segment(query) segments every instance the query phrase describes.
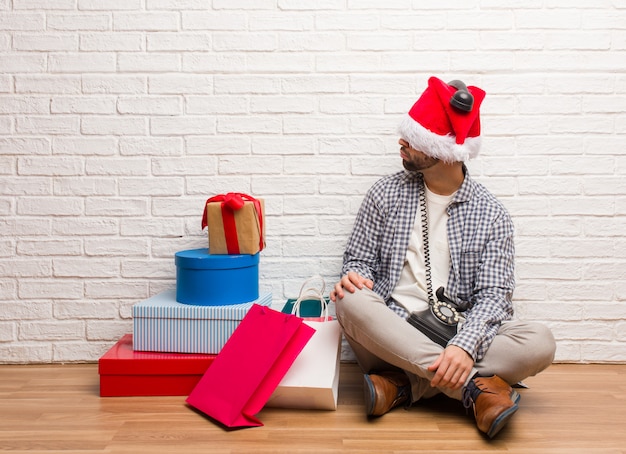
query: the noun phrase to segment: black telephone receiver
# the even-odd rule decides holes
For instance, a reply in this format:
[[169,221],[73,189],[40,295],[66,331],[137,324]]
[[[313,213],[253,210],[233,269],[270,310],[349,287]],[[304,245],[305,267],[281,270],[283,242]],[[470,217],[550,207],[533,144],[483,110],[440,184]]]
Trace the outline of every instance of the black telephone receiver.
[[469,91],[465,83],[459,80],[453,80],[447,84],[457,89],[453,96],[450,100],[450,104],[455,108],[464,112],[470,112],[472,109],[474,101],[473,95]]

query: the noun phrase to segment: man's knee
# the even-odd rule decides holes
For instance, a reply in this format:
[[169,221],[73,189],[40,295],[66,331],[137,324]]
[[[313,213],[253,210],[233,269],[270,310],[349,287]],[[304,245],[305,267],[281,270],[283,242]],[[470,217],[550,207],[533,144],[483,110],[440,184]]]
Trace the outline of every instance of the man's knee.
[[336,313],[340,323],[342,323],[342,319],[348,319],[355,320],[367,317],[374,305],[380,304],[386,306],[384,302],[380,296],[365,286],[363,289],[357,289],[353,292],[344,291],[344,298],[337,298],[336,305]]
[[341,320],[345,316],[349,316],[362,299],[361,294],[364,290],[356,289],[355,292],[349,292],[344,290],[344,294],[343,298],[337,298],[336,303],[336,309],[337,317]]
[[536,340],[534,347],[537,356],[544,359],[546,367],[553,362],[556,350],[556,343],[552,332],[546,325],[539,323],[532,323],[536,334]]
[[554,337],[550,329],[544,324],[536,322],[523,322],[522,337],[522,344],[524,349],[527,353],[529,365],[529,368],[532,364],[535,370],[533,375],[546,368],[551,364],[554,358],[556,349],[556,345]]

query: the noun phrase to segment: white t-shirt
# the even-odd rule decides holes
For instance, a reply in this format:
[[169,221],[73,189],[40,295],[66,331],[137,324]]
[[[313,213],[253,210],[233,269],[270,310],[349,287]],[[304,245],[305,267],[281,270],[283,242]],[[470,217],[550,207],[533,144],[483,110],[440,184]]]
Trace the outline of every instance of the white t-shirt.
[[[422,227],[421,209],[419,209],[411,235],[402,271],[398,282],[391,295],[396,302],[410,312],[423,310],[428,308],[428,294],[426,280]],[[428,214],[428,233],[433,297],[436,301],[435,291],[441,286],[445,287],[447,283],[450,264],[450,255],[447,236],[447,221],[449,217],[447,208],[454,195],[444,196],[433,193],[425,185],[426,197],[426,203]]]

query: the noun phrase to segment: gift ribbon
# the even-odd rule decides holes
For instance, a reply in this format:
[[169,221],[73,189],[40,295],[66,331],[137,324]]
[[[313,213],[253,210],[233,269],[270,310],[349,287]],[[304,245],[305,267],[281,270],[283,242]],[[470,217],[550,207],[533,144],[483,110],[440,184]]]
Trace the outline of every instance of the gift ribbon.
[[208,199],[205,205],[205,209],[202,221],[202,229],[206,228],[208,224],[208,217],[206,207],[207,203],[221,202],[221,209],[228,254],[239,254],[239,248],[236,225],[234,215],[235,211],[239,210],[244,207],[245,201],[249,201],[253,203],[259,219],[259,229],[260,239],[259,250],[262,250],[264,246],[263,231],[263,221],[260,201],[246,194],[240,193],[228,193],[215,196]]

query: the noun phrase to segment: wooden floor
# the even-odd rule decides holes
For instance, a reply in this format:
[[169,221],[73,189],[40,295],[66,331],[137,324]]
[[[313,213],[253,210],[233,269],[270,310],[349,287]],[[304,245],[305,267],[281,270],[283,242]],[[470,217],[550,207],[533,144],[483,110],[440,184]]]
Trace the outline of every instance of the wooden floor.
[[626,454],[626,365],[554,365],[542,374],[526,381],[530,388],[521,391],[520,409],[505,429],[493,440],[488,440],[478,432],[471,416],[467,416],[460,403],[442,398],[421,402],[407,410],[400,408],[378,419],[368,420],[363,414],[362,379],[356,364],[344,363],[342,367],[338,410],[333,412],[266,408],[258,415],[265,427],[227,431],[185,405],[185,397],[130,397],[100,398],[97,364],[86,365],[0,366],[0,451],[19,453],[239,453],[406,453],[410,452],[477,453],[506,452],[524,454],[577,453],[584,454]]

